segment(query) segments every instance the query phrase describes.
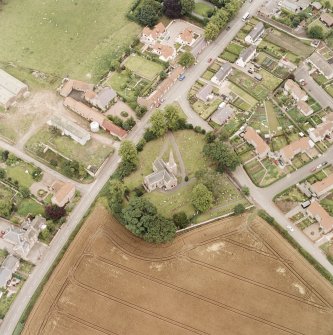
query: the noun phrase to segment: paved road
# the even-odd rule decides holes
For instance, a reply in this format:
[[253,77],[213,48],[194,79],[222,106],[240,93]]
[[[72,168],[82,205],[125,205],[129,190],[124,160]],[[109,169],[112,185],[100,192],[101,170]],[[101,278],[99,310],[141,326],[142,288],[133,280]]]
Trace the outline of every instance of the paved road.
[[295,79],[297,80],[304,79],[306,83],[307,84],[303,87],[305,91],[315,99],[319,103],[322,108],[327,108],[325,107],[333,106],[333,98],[309,75],[307,65],[304,64],[298,68],[295,72]]
[[[252,182],[243,168],[244,167],[239,167],[234,174],[235,177],[241,185],[245,185],[249,187],[251,197],[258,207],[262,208],[275,218],[278,223],[284,228],[288,225],[290,225],[290,222],[285,216],[275,205],[271,199],[274,194],[275,193],[271,193],[270,188],[263,189],[255,186]],[[326,257],[321,250],[310,241],[300,230],[294,228],[294,232],[289,232],[294,239],[308,252],[320,263],[333,275],[333,265],[329,263]],[[288,186],[296,181],[294,180],[293,175],[289,178],[289,182]],[[306,176],[304,174],[303,178]]]

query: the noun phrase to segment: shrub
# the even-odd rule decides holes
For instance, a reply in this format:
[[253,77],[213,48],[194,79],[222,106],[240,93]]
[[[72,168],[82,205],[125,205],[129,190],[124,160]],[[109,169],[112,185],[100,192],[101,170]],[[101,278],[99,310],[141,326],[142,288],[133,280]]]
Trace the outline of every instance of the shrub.
[[120,113],[122,117],[128,117],[129,114],[127,113],[129,112],[123,111]]

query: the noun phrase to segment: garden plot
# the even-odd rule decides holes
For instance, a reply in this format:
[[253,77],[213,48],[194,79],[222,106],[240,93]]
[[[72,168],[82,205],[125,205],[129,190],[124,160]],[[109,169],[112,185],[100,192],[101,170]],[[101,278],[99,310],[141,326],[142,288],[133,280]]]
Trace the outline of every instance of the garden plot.
[[258,102],[255,98],[239,87],[231,82],[227,82],[228,84],[228,89],[234,94],[234,98],[232,102],[233,104],[241,109],[246,111],[254,107]]

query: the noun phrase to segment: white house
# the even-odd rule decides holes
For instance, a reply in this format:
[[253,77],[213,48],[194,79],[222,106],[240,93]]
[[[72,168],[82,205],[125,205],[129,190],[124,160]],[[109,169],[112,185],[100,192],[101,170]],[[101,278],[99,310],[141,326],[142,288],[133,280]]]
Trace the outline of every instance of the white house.
[[219,70],[211,79],[212,82],[218,85],[221,85],[223,82],[232,71],[232,67],[230,63],[227,62],[223,64]]
[[264,34],[265,30],[264,25],[262,22],[258,22],[248,35],[245,38],[245,42],[249,44],[253,44]]
[[243,67],[245,67],[248,62],[252,59],[253,59],[256,53],[256,47],[255,45],[251,45],[251,46],[247,48],[242,50],[239,57],[236,62],[237,65]]

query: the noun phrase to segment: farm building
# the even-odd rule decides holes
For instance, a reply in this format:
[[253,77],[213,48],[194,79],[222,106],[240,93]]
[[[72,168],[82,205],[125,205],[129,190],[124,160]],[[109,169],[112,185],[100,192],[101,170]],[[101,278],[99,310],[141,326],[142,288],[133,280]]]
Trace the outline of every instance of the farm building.
[[67,203],[71,201],[75,195],[75,188],[74,184],[70,183],[65,183],[57,181],[53,183],[51,187],[52,189],[55,193],[51,200],[51,202],[59,207],[64,207]]
[[262,22],[258,22],[248,35],[245,38],[245,42],[247,42],[249,44],[253,44],[264,34],[265,30],[264,25]]
[[308,0],[299,0],[295,1],[291,0],[283,0],[279,2],[279,6],[284,9],[293,13],[297,13],[304,10],[310,5],[310,1]]
[[227,62],[223,64],[216,74],[212,77],[211,81],[216,84],[220,86],[223,82],[228,76],[232,71],[232,67],[230,63],[228,62]]
[[65,79],[63,82],[63,84],[60,90],[60,95],[64,97],[66,97],[70,95],[73,90],[85,93],[88,91],[92,91],[94,89],[94,85],[82,81],[69,79]]
[[328,62],[325,58],[318,53],[316,52],[314,52],[307,60],[308,64],[309,63],[322,74],[325,78],[329,80],[333,78],[333,65],[329,63]]
[[64,135],[68,136],[74,140],[82,145],[85,145],[90,139],[91,138],[89,132],[88,132],[73,122],[69,120],[62,117],[56,116],[54,116],[46,123],[50,126],[52,126],[58,129],[62,132],[62,135]]
[[7,109],[26,93],[28,92],[28,86],[9,74],[1,69],[0,70],[0,105]]
[[85,94],[85,100],[89,102],[92,105],[102,110],[102,111],[106,111],[112,102],[113,101],[114,101],[117,96],[116,92],[111,88],[109,87],[105,87],[100,90],[100,91],[96,92],[92,91],[87,91]]
[[245,67],[248,62],[255,56],[256,52],[256,47],[255,45],[251,45],[251,46],[247,48],[242,50],[239,57],[236,61],[236,63],[238,66]]

